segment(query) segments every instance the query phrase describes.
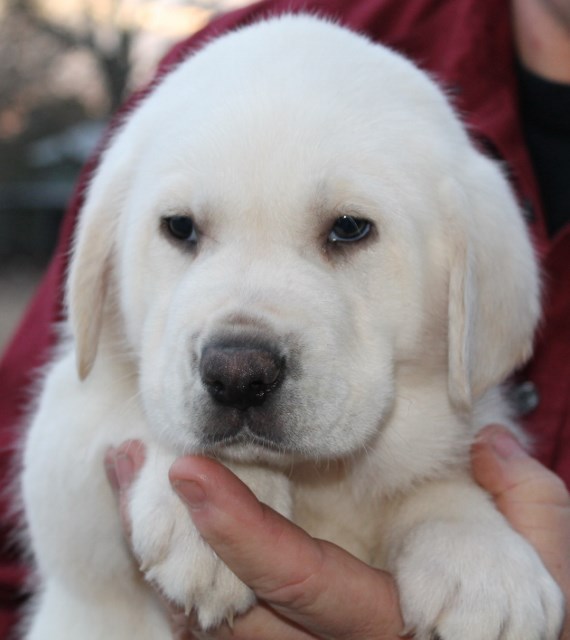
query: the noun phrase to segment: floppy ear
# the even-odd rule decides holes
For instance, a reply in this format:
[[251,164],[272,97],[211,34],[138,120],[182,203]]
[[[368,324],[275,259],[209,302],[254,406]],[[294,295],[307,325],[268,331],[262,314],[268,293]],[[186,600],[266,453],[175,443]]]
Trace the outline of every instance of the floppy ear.
[[104,306],[110,279],[113,248],[115,240],[118,214],[122,203],[122,191],[126,178],[126,161],[116,149],[111,148],[104,156],[102,162],[89,187],[85,203],[80,213],[67,283],[67,304],[69,317],[75,342],[78,374],[81,380],[85,379],[91,370],[95,360],[103,319]]
[[468,410],[474,401],[490,387],[501,382],[531,356],[534,332],[540,316],[540,289],[537,263],[522,215],[507,182],[495,164],[477,154],[471,159],[461,182],[448,183],[446,190],[455,212],[449,222],[449,227],[453,249],[450,268],[448,312],[448,345],[449,391],[453,404],[461,410]]

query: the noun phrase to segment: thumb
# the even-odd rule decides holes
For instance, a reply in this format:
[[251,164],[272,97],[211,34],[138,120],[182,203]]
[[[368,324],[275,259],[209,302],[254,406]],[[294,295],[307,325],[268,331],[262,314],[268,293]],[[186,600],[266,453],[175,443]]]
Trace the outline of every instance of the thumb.
[[370,567],[336,546],[313,538],[304,531],[259,501],[241,480],[220,464],[208,459],[190,456],[176,460],[170,472],[171,482],[181,498],[187,505],[193,521],[203,537],[231,570],[277,613],[319,637],[345,639],[351,638],[397,640],[403,628],[396,589],[392,577]]
[[522,445],[507,428],[497,425],[492,425],[482,430],[472,450],[472,466],[476,481],[491,494],[501,511],[517,511],[521,505],[568,506],[569,502],[568,491],[561,479],[529,455]]
[[528,454],[511,432],[504,427],[493,425],[483,429],[472,449],[472,469],[476,481],[491,494],[498,508],[514,528],[533,545],[545,565],[568,598],[570,591],[570,497],[562,480]]

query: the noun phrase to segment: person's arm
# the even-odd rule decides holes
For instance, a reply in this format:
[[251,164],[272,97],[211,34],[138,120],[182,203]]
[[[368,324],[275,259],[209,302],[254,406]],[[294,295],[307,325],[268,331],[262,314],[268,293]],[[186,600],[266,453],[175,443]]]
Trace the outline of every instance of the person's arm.
[[[177,612],[171,614],[176,639],[187,640],[193,638],[303,640],[314,638],[393,640],[400,638],[403,628],[395,584],[388,574],[371,568],[334,545],[314,539],[292,523],[259,502],[244,484],[223,466],[211,460],[190,456],[175,461],[170,473],[170,480],[201,534],[228,566],[255,591],[261,603],[236,620],[233,630],[225,626],[209,634],[198,633],[193,627],[193,621]],[[533,545],[569,600],[570,594],[570,497],[561,480],[529,456],[506,430],[496,426],[485,429],[473,449],[473,469],[476,479],[494,498],[498,507],[513,526]],[[128,445],[109,455],[110,477],[123,496],[143,461],[141,450]],[[570,629],[567,622],[562,639],[570,640]]]

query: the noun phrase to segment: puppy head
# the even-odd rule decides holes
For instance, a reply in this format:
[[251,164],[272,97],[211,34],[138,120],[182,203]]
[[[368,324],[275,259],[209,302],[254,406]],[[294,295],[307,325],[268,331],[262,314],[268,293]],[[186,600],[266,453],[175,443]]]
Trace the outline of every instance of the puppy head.
[[[538,311],[537,277],[532,252],[513,199],[499,171],[475,152],[441,93],[423,74],[400,56],[333,25],[306,17],[289,17],[257,25],[221,38],[173,71],[130,118],[109,149],[92,184],[81,220],[69,284],[70,317],[75,331],[80,375],[85,376],[93,364],[100,327],[117,315],[139,374],[142,402],[156,435],[178,450],[231,450],[240,455],[271,455],[268,451],[317,458],[342,456],[366,447],[388,418],[398,391],[399,371],[405,368],[449,378],[449,396],[462,410],[527,356]],[[114,314],[102,314],[108,280],[112,280]]]

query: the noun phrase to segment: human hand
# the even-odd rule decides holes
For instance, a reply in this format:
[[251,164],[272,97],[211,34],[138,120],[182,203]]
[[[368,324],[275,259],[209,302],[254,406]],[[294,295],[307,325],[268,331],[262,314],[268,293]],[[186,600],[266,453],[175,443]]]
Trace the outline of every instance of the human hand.
[[[171,469],[170,478],[174,488],[187,506],[194,523],[202,535],[234,572],[257,593],[260,603],[237,620],[233,631],[225,626],[207,634],[195,630],[192,618],[170,611],[175,636],[181,640],[208,638],[258,639],[270,637],[282,640],[302,640],[310,638],[349,638],[396,639],[403,628],[395,585],[389,575],[373,569],[331,544],[313,539],[300,529],[257,501],[249,489],[226,469],[214,461],[195,457],[178,459]],[[570,594],[570,497],[561,480],[529,456],[505,428],[495,426],[484,429],[473,449],[473,469],[476,479],[494,498],[498,507],[509,521],[535,548],[568,599]],[[116,457],[109,460],[121,497],[142,464],[141,449],[123,445],[119,452],[124,470],[115,465]],[[570,640],[570,629],[567,622],[561,639]]]
[[[251,640],[298,640],[319,639],[400,640],[403,628],[395,583],[390,575],[366,565],[335,545],[314,539],[301,529],[258,501],[248,488],[226,468],[213,460],[191,456],[176,460],[169,474],[172,486],[187,506],[196,527],[220,557],[258,595],[259,603],[244,615],[237,618],[232,629],[225,625],[207,634],[196,629],[192,616],[188,617],[167,604],[174,636],[179,640],[210,638],[214,639]],[[128,538],[130,525],[125,516],[127,490],[144,461],[144,449],[140,443],[128,442],[109,452],[106,459],[109,479],[118,493],[125,530]]]
[[[563,592],[568,610],[570,599],[570,494],[561,479],[529,455],[511,433],[501,426],[493,425],[483,430],[472,450],[472,467],[475,478],[480,485],[491,494],[497,507],[509,521],[510,525],[532,544],[544,564]],[[567,614],[560,640],[570,640],[570,622]]]

